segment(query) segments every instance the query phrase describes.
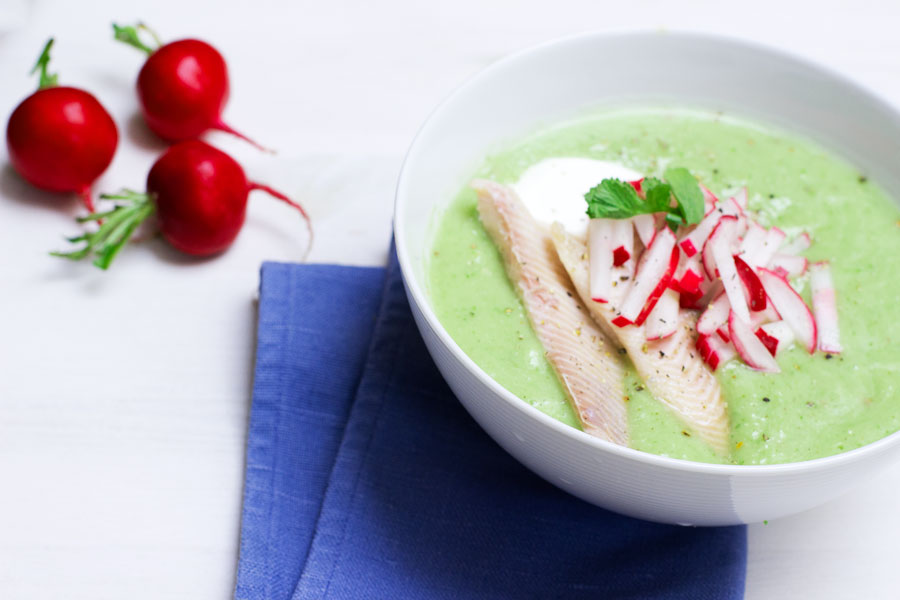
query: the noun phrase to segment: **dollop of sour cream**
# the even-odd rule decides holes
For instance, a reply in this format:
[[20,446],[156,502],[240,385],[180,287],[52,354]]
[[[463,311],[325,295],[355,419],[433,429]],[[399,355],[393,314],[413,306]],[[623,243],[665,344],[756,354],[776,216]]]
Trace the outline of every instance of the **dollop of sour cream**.
[[587,234],[589,218],[586,213],[587,206],[584,197],[587,192],[606,178],[616,178],[626,181],[639,179],[643,175],[617,163],[585,158],[565,157],[545,159],[529,167],[512,186],[536,221],[549,228],[555,222],[560,222],[569,233],[583,237]]

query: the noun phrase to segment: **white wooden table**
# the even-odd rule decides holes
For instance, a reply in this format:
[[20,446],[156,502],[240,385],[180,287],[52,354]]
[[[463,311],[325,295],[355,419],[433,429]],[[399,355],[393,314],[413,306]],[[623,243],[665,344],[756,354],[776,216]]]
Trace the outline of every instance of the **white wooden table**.
[[[5,149],[0,151],[0,370],[0,598],[223,599],[231,594],[237,553],[245,436],[250,398],[255,327],[254,297],[261,260],[297,260],[303,245],[303,225],[290,211],[261,195],[253,197],[245,231],[227,255],[206,262],[187,261],[156,240],[126,250],[108,273],[50,258],[45,251],[61,245],[61,234],[72,232],[77,203],[31,190],[6,167]],[[319,230],[313,261],[382,265],[387,255],[393,187],[403,153],[426,115],[459,81],[508,52],[552,37],[588,29],[666,28],[713,31],[767,42],[832,66],[900,105],[900,8],[893,2],[756,1],[743,11],[721,2],[534,2],[457,0],[453,2],[279,2],[143,0],[128,7],[113,0],[86,2],[3,0],[0,10],[0,110],[5,116],[37,83],[26,74],[48,35],[57,36],[52,62],[63,82],[92,89],[121,125],[121,143],[115,161],[98,188],[142,187],[147,169],[162,146],[147,133],[137,115],[133,85],[142,57],[133,49],[111,42],[110,20],[146,20],[167,39],[196,35],[215,44],[229,60],[233,85],[227,120],[280,152],[272,158],[222,134],[209,137],[241,161],[251,176],[285,190],[309,206]],[[900,593],[900,510],[900,465],[839,500],[806,514],[751,528],[747,598],[896,598]]]

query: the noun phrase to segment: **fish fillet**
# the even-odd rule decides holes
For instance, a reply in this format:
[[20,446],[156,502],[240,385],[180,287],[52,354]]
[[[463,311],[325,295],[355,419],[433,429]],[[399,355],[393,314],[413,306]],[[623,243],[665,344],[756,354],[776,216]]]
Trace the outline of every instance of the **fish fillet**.
[[552,225],[551,234],[559,258],[568,273],[575,288],[596,321],[610,337],[615,337],[628,354],[649,391],[720,454],[727,454],[729,449],[729,427],[726,408],[717,379],[696,350],[695,315],[692,311],[681,311],[680,325],[674,334],[666,340],[647,342],[644,326],[618,327],[612,324],[618,306],[626,295],[631,278],[625,271],[617,280],[609,302],[604,304],[591,301],[589,287],[589,268],[585,241],[568,234],[559,223]]
[[513,190],[503,185],[478,179],[471,184],[478,194],[478,208],[483,225],[503,255],[507,273],[522,299],[533,328],[544,348],[548,359],[563,384],[566,394],[586,433],[622,445],[627,445],[627,422],[624,385],[624,367],[610,342],[590,316],[573,288],[550,240],[549,233],[536,222]]

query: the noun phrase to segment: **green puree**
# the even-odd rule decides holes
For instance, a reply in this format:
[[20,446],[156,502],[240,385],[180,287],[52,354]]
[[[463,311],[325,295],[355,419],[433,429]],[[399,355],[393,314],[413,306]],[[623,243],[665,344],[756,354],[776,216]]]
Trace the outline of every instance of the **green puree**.
[[[648,175],[660,176],[667,165],[686,166],[717,194],[726,195],[745,184],[750,190],[750,205],[764,223],[780,226],[790,235],[807,229],[815,240],[807,255],[811,261],[830,259],[837,290],[843,354],[832,357],[795,347],[779,357],[782,374],[757,374],[735,360],[716,372],[728,404],[733,454],[728,458],[717,456],[646,390],[632,372],[627,383],[630,441],[634,448],[657,454],[698,461],[761,464],[793,462],[830,455],[862,446],[900,429],[900,399],[895,388],[900,370],[900,321],[895,310],[900,298],[900,280],[896,277],[900,250],[900,210],[884,193],[852,167],[810,143],[734,119],[699,112],[655,110],[607,112],[545,130],[489,157],[476,175],[507,183],[515,181],[531,165],[547,157],[577,156],[616,161]],[[429,269],[430,294],[440,320],[466,353],[503,386],[552,417],[575,427],[579,426],[505,273],[500,256],[478,221],[474,193],[466,188],[450,205],[437,226]],[[801,277],[804,297],[809,301],[808,281]]]

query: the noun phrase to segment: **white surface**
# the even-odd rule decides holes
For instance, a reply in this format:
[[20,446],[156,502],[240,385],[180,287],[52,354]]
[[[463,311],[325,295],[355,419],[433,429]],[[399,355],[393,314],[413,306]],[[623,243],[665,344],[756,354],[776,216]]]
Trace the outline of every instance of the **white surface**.
[[[289,212],[260,196],[255,200],[245,232],[229,253],[215,261],[188,264],[156,241],[122,254],[110,274],[53,261],[43,253],[68,231],[77,205],[32,192],[0,168],[0,282],[0,550],[0,598],[169,598],[218,599],[230,596],[237,548],[244,443],[252,369],[256,272],[261,259],[293,260],[302,249],[302,227]],[[134,117],[133,81],[142,58],[135,51],[111,43],[108,21],[144,19],[168,39],[193,35],[212,41],[229,59],[234,90],[226,116],[233,124],[281,151],[277,158],[265,157],[231,139],[215,135],[210,138],[241,160],[251,175],[286,190],[307,203],[317,220],[319,238],[313,259],[375,265],[384,261],[394,183],[405,148],[431,108],[466,76],[504,54],[551,37],[583,30],[654,26],[716,31],[770,43],[835,67],[900,105],[900,39],[894,33],[900,10],[894,2],[756,2],[742,12],[720,2],[538,3],[460,1],[452,3],[277,3],[144,1],[128,7],[111,0],[77,3],[32,2],[24,29],[0,36],[0,108],[7,113],[34,85],[25,75],[47,35],[56,34],[54,61],[63,81],[91,88],[119,122],[124,136],[115,162],[99,187],[140,186],[159,147]],[[900,486],[900,466],[837,501],[803,515],[752,528],[747,598],[895,598],[900,587],[897,496]]]

